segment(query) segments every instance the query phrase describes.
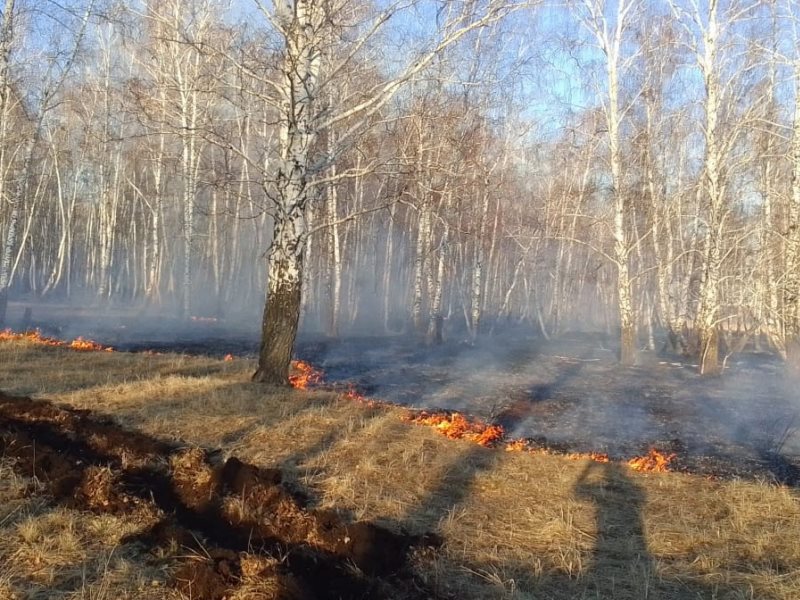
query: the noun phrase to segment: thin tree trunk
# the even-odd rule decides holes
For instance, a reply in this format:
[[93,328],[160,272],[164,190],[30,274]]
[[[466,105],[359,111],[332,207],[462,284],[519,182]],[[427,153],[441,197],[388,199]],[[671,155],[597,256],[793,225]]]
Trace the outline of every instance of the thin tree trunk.
[[[328,275],[329,287],[329,297],[327,334],[332,337],[339,337],[339,327],[342,279],[342,267],[341,250],[340,229],[338,221],[338,186],[333,182],[326,188],[327,213],[329,222],[328,233],[329,251],[328,255],[329,261]],[[336,177],[336,166],[332,165],[330,171],[330,177]]]
[[441,311],[444,282],[445,266],[445,262],[448,252],[450,227],[447,218],[451,203],[451,195],[447,189],[443,193],[446,197],[442,214],[443,227],[442,236],[439,249],[436,276],[431,302],[430,317],[427,336],[428,343],[437,345],[443,343],[443,316]]
[[699,344],[700,374],[712,375],[720,373],[718,319],[721,264],[720,246],[723,222],[723,191],[721,185],[721,161],[717,128],[720,104],[719,82],[715,72],[718,28],[716,17],[716,3],[713,2],[704,42],[703,72],[706,92],[705,115],[705,166],[704,179],[709,212],[707,222],[707,231],[705,239],[705,262],[700,297],[700,307],[696,322]]
[[430,208],[425,200],[419,208],[419,221],[414,262],[414,282],[412,308],[412,324],[416,333],[421,333],[424,327],[423,322],[424,271],[426,262],[426,256],[429,250]]
[[[5,0],[2,27],[0,31],[0,150],[3,159],[0,163],[0,202],[5,201],[6,189],[6,136],[8,128],[9,107],[11,90],[10,81],[10,55],[14,34],[15,0]],[[19,215],[18,198],[11,198],[12,206],[6,230],[6,237],[2,255],[0,259],[0,327],[4,326],[6,317],[10,282],[10,264],[13,247],[16,242],[16,232]]]
[[786,250],[786,281],[784,302],[785,306],[785,318],[787,362],[792,368],[800,370],[800,57],[794,63],[795,89],[795,104],[792,143],[792,159],[791,196],[788,219],[788,232]]
[[636,318],[633,305],[631,280],[629,271],[630,251],[629,237],[626,225],[626,206],[623,185],[620,127],[619,85],[620,81],[618,70],[622,45],[622,36],[625,25],[624,12],[628,7],[622,2],[618,8],[614,36],[610,44],[606,44],[607,62],[607,73],[609,89],[609,105],[607,109],[607,119],[609,130],[609,139],[613,192],[614,216],[613,222],[614,256],[617,269],[617,294],[620,330],[620,362],[624,365],[633,365],[636,361]]
[[0,326],[4,326],[7,310],[8,294],[12,279],[14,250],[16,246],[19,223],[21,215],[21,205],[27,194],[34,150],[41,127],[41,118],[37,124],[35,133],[28,139],[24,153],[24,158],[21,172],[11,200],[12,207],[6,231],[6,237],[0,262]]
[[[160,298],[161,268],[162,262],[162,246],[160,234],[163,193],[162,177],[164,161],[166,136],[162,132],[159,136],[159,143],[153,166],[153,202],[150,208],[150,224],[149,235],[151,248],[145,296],[148,302],[158,302]],[[162,106],[164,101],[162,92]]]
[[383,323],[385,332],[391,332],[390,321],[390,312],[391,284],[392,280],[391,276],[393,267],[394,239],[394,221],[396,210],[396,204],[393,202],[389,209],[389,220],[386,233],[387,237],[386,251],[384,259],[383,278]]
[[478,228],[478,235],[476,241],[475,259],[472,277],[472,286],[470,334],[473,342],[477,339],[479,333],[482,310],[483,273],[485,257],[485,248],[490,200],[489,185],[489,178],[488,173],[483,182],[483,195]]

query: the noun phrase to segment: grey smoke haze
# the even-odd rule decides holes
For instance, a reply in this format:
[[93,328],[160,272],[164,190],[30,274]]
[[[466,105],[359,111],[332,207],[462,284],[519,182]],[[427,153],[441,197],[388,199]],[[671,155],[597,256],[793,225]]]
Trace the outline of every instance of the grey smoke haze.
[[530,336],[506,333],[475,347],[456,343],[443,348],[428,349],[402,339],[357,339],[333,344],[309,344],[305,349],[331,380],[355,380],[368,395],[411,406],[461,411],[503,424],[511,437],[542,438],[575,451],[604,451],[623,456],[655,446],[701,456],[729,457],[738,461],[760,461],[764,452],[780,452],[786,456],[800,457],[798,382],[784,372],[784,366],[776,357],[763,354],[745,354],[732,358],[723,377],[715,379],[700,378],[694,365],[643,352],[639,366],[624,369],[617,364],[614,350],[603,343],[602,336],[577,334],[552,343]]
[[[792,461],[800,461],[800,382],[786,373],[783,363],[775,356],[750,352],[732,357],[723,378],[702,379],[693,365],[643,351],[639,366],[624,368],[617,364],[615,350],[602,334],[568,334],[559,340],[545,341],[526,326],[512,323],[473,346],[465,342],[465,332],[453,325],[447,343],[435,348],[407,336],[345,336],[335,341],[310,330],[301,333],[296,353],[325,371],[326,382],[354,384],[370,397],[419,408],[455,410],[504,425],[509,436],[546,440],[548,444],[573,451],[603,451],[627,457],[653,446],[695,457],[709,456],[742,464],[759,464],[766,453],[778,453]],[[241,357],[253,357],[259,345],[260,308],[241,309],[220,321],[203,320],[186,322],[151,309],[113,308],[101,312],[93,306],[13,303],[11,325],[19,325],[26,305],[33,308],[33,325],[42,325],[45,332],[71,338],[81,335],[123,349],[139,350],[146,348],[222,356],[229,352]],[[382,328],[373,322],[372,332]]]

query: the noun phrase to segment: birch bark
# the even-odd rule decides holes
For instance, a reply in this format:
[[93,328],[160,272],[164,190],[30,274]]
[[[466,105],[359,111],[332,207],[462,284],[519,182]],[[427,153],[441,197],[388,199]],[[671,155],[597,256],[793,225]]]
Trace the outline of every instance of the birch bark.
[[262,325],[262,339],[257,370],[253,376],[254,381],[282,385],[287,384],[290,363],[299,321],[302,292],[304,245],[306,241],[306,225],[305,212],[309,197],[309,179],[311,175],[311,149],[317,138],[317,125],[312,118],[321,62],[320,30],[324,25],[325,15],[320,3],[310,0],[295,0],[291,2],[276,3],[277,18],[286,43],[281,74],[281,98],[279,132],[280,153],[276,174],[275,223],[273,237],[268,253],[268,290]]

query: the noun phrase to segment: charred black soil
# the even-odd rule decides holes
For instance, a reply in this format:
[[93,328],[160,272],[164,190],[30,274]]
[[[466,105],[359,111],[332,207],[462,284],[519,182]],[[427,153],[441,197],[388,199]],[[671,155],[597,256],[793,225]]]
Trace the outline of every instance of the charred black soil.
[[576,334],[549,341],[519,335],[486,340],[477,346],[455,343],[436,348],[421,346],[406,339],[354,339],[335,342],[320,340],[300,345],[302,357],[324,371],[327,382],[349,381],[367,395],[412,407],[460,411],[503,426],[508,437],[528,439],[532,446],[562,452],[605,452],[615,459],[625,460],[654,448],[677,455],[672,468],[711,476],[754,478],[795,486],[800,484],[800,382],[778,357],[766,353],[746,352],[729,357],[723,376],[708,379],[698,375],[696,365],[682,358],[642,351],[635,366],[622,368],[602,336]]
[[41,480],[56,503],[83,510],[128,514],[147,513],[156,524],[123,541],[138,546],[158,561],[156,549],[176,544],[188,550],[192,558],[177,559],[170,584],[199,600],[219,600],[232,593],[244,576],[266,578],[274,583],[275,598],[284,599],[428,598],[433,597],[414,576],[407,558],[414,547],[437,544],[435,536],[412,536],[368,522],[348,522],[335,512],[314,509],[306,496],[284,483],[280,470],[259,468],[231,457],[223,461],[219,452],[183,447],[120,428],[112,420],[90,412],[55,406],[48,401],[0,395],[0,455],[12,458],[20,472]]

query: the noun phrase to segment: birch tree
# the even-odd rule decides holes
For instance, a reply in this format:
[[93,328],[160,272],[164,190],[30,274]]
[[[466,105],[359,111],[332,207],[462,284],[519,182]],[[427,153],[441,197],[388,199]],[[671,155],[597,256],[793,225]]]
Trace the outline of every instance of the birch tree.
[[[37,92],[34,104],[28,112],[30,116],[26,136],[21,152],[22,156],[13,190],[7,191],[5,179],[0,187],[0,200],[10,191],[7,200],[11,207],[0,257],[0,325],[5,322],[9,289],[14,271],[13,260],[17,244],[18,230],[34,166],[34,154],[42,135],[44,121],[47,115],[57,104],[58,96],[77,58],[93,6],[93,0],[75,18],[71,18],[73,13],[65,11],[58,23],[74,27],[74,31],[62,31],[65,46],[54,46],[44,58],[44,75],[41,87]],[[4,137],[8,130],[12,83],[11,51],[15,40],[16,5],[14,0],[5,0],[3,20],[0,30],[0,77],[0,134]],[[4,154],[9,149],[3,147]],[[0,142],[6,141],[0,137]]]
[[499,20],[521,5],[506,1],[493,0],[477,3],[449,3],[441,8],[431,42],[397,71],[396,75],[357,96],[331,114],[321,111],[320,97],[342,71],[355,63],[359,53],[401,13],[409,3],[397,2],[362,23],[358,40],[348,40],[349,52],[344,52],[324,81],[319,78],[323,55],[330,55],[329,40],[340,38],[329,29],[336,26],[337,10],[344,8],[338,3],[321,4],[310,0],[276,0],[271,7],[260,3],[260,9],[282,39],[280,78],[273,86],[272,101],[278,116],[278,153],[274,173],[269,174],[266,192],[272,200],[273,234],[268,254],[268,288],[263,320],[258,369],[254,375],[256,381],[284,385],[288,383],[289,365],[297,332],[301,303],[304,247],[307,240],[305,214],[319,175],[327,167],[326,160],[314,151],[321,132],[341,123],[349,125],[337,136],[338,149],[328,154],[336,158],[369,123],[369,118],[380,110],[413,78],[426,69],[437,56],[471,32]]
[[790,162],[791,174],[791,185],[787,223],[785,263],[786,275],[784,288],[786,353],[790,365],[795,368],[800,368],[800,53],[798,49],[800,42],[800,17],[796,3],[786,0],[786,22],[790,24],[792,47],[795,53],[789,58],[794,81],[794,107],[791,128]]
[[[567,44],[547,48],[528,19],[501,19],[524,3],[520,0],[356,2],[266,1],[254,7],[265,19],[238,23],[239,14],[221,0],[130,4],[89,30],[84,57],[59,88],[80,25],[75,13],[55,28],[70,34],[50,46],[26,37],[41,25],[35,5],[6,0],[0,37],[0,257],[5,260],[2,291],[30,295],[81,292],[119,302],[174,301],[184,315],[223,317],[239,307],[263,311],[261,358],[256,380],[285,383],[302,297],[304,327],[342,334],[375,318],[384,328],[439,340],[443,334],[499,333],[509,323],[552,337],[574,328],[620,332],[621,359],[631,361],[638,327],[652,344],[659,323],[676,350],[701,355],[703,372],[714,372],[722,353],[738,350],[760,330],[769,332],[773,350],[795,356],[798,345],[800,219],[800,96],[796,2],[777,0],[777,18],[761,0],[707,0],[646,3],[641,0],[572,0],[547,12],[564,20],[547,28],[566,38]],[[588,76],[573,100],[559,97],[583,67]],[[559,53],[548,65],[544,52]]]
[[[9,201],[7,194],[6,169],[6,161],[9,153],[6,144],[11,98],[11,53],[15,30],[15,0],[6,0],[4,5],[2,27],[0,31],[0,158],[0,202],[5,203]],[[0,326],[4,325],[6,315],[8,299],[8,290],[10,282],[11,256],[15,242],[18,214],[18,209],[15,201],[12,206],[11,216],[6,229],[2,256],[0,256]]]
[[633,365],[636,359],[636,316],[634,310],[630,269],[631,236],[628,230],[629,217],[625,195],[621,129],[623,120],[630,109],[632,101],[621,99],[623,76],[636,56],[624,56],[623,45],[639,4],[638,0],[582,0],[584,11],[582,22],[594,37],[603,56],[605,72],[605,86],[606,94],[603,98],[603,106],[608,132],[608,142],[613,210],[613,256],[617,277],[617,298],[620,329],[620,362],[624,365]]
[[181,314],[186,319],[191,313],[193,290],[193,271],[195,259],[195,219],[200,161],[203,148],[202,129],[209,116],[212,86],[215,79],[210,72],[211,59],[205,51],[209,44],[217,12],[216,7],[211,0],[194,0],[190,2],[172,0],[166,3],[152,2],[148,8],[148,19],[152,20],[159,71],[158,76],[160,86],[165,86],[170,96],[170,104],[162,102],[160,106],[173,106],[168,114],[169,120],[160,125],[173,131],[180,142],[180,172],[182,184],[182,237]]
[[709,0],[693,3],[688,10],[673,0],[669,0],[675,18],[686,34],[687,42],[703,81],[703,136],[704,140],[702,177],[698,191],[703,199],[705,211],[702,229],[703,259],[695,324],[700,374],[717,375],[721,368],[719,353],[720,285],[722,270],[722,246],[727,215],[726,196],[730,174],[726,161],[742,130],[733,126],[722,138],[722,120],[726,113],[724,109],[733,105],[731,97],[725,105],[724,99],[733,86],[733,74],[725,71],[721,53],[726,36],[730,36],[732,27],[756,6],[757,2],[731,2],[722,7],[722,0]]

